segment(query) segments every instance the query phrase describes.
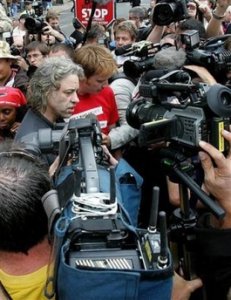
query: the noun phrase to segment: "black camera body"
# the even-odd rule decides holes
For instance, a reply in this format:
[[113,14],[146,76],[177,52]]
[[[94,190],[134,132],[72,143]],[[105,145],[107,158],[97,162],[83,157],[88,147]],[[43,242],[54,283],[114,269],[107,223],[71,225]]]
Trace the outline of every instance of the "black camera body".
[[44,22],[43,18],[39,18],[27,17],[25,21],[25,27],[27,30],[29,34],[35,34],[44,32],[44,28],[48,25]]
[[154,24],[162,26],[171,24],[173,22],[178,22],[188,17],[188,15],[186,3],[184,0],[174,0],[176,1],[170,0],[157,0],[153,13],[153,22]]
[[141,84],[140,89],[141,99],[133,102],[128,106],[126,114],[128,124],[141,130],[138,138],[140,145],[145,146],[162,141],[171,141],[193,150],[197,151],[199,146],[199,141],[204,140],[212,144],[221,151],[227,150],[227,146],[221,134],[221,129],[228,129],[230,123],[231,111],[231,93],[230,89],[222,85],[218,84],[211,86],[201,83],[197,84],[181,82],[187,79],[187,73],[181,70],[177,70],[168,73],[160,78],[154,79],[147,83]]
[[229,44],[231,40],[231,34],[225,35],[220,37],[212,38],[203,43],[197,48],[193,48],[189,49],[186,53],[187,60],[189,64],[194,64],[205,67],[218,81],[223,83],[222,79],[226,80],[228,79],[224,76],[224,72],[227,72],[231,70],[231,53],[230,49]]

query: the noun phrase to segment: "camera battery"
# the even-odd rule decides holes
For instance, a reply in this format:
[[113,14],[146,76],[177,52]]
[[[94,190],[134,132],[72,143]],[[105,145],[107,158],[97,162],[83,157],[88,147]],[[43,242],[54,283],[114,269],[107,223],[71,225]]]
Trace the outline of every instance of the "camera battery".
[[142,247],[143,248],[143,252],[145,268],[148,269],[154,269],[157,262],[158,257],[160,254],[160,234],[158,233],[147,233],[144,239]]
[[226,149],[227,151],[227,143],[226,143],[224,138],[221,133],[223,129],[229,130],[229,122],[227,119],[223,118],[216,117],[212,119],[211,130],[211,144],[215,147],[221,152],[224,152]]

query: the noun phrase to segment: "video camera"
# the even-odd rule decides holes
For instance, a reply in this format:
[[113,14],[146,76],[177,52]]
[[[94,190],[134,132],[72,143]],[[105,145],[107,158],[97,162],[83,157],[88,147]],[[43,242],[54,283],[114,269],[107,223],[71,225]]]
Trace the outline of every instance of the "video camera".
[[178,22],[188,17],[186,2],[185,0],[173,0],[175,1],[169,0],[157,0],[154,9],[152,17],[153,18],[153,22],[154,24],[162,26],[171,24],[173,22]]
[[140,145],[144,146],[162,141],[171,141],[186,147],[192,150],[197,150],[201,139],[211,143],[221,151],[226,151],[226,145],[220,131],[224,128],[228,129],[230,123],[231,111],[231,93],[230,89],[220,84],[216,84],[212,86],[202,83],[193,84],[189,73],[182,70],[176,70],[167,73],[159,78],[154,78],[147,82],[143,82],[139,88],[141,99],[131,102],[127,109],[126,114],[128,125],[141,130],[138,137]]
[[49,128],[45,129],[41,129],[37,132],[24,136],[21,141],[25,144],[27,150],[37,155],[48,154],[54,154],[59,155],[60,163],[55,175],[56,179],[60,174],[61,169],[66,165],[68,160],[71,159],[74,166],[75,164],[81,174],[83,170],[85,174],[84,185],[79,186],[80,192],[99,192],[99,184],[98,173],[96,163],[101,164],[105,164],[106,159],[101,146],[102,137],[98,122],[95,117],[93,118],[83,118],[79,119],[71,118],[68,123],[60,123],[56,131]]
[[125,57],[130,56],[131,56],[131,60],[126,60],[123,65],[123,70],[126,76],[133,78],[135,78],[139,77],[141,73],[148,70],[153,68],[153,58],[156,52],[158,52],[161,48],[160,44],[159,43],[155,44],[149,41],[141,41],[139,42],[120,47],[116,49],[115,50],[115,55],[119,56],[121,55]]
[[[222,78],[226,81],[228,79],[224,76],[224,72],[228,73],[227,72],[231,70],[231,50],[230,52],[231,33],[223,36],[212,38],[203,43],[197,48],[195,47],[190,49],[186,52],[187,60],[189,63],[198,65],[203,66],[208,69],[211,74],[215,76],[219,82]],[[221,79],[221,75],[222,73],[222,77]]]

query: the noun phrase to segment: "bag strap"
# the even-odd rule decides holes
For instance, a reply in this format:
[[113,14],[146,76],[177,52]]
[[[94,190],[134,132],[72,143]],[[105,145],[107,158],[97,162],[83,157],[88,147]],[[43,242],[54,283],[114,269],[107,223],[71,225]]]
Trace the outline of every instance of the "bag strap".
[[0,281],[0,299],[3,300],[13,300],[13,299],[9,294],[3,284],[1,280]]
[[43,195],[42,199],[41,199],[43,206],[48,218],[48,233],[50,238],[52,237],[53,229],[55,222],[59,216],[60,216],[61,212],[58,195],[57,190],[52,189]]
[[[44,209],[48,217],[48,233],[50,241],[53,241],[53,243],[47,271],[47,278],[45,286],[45,295],[47,299],[51,299],[55,296],[57,272],[59,264],[59,256],[65,235],[70,223],[69,217],[65,216],[61,217],[61,212],[58,194],[57,190],[51,190],[44,195],[41,200],[43,204]],[[68,206],[69,202],[65,205]],[[64,210],[65,212],[65,207]],[[54,233],[55,230],[55,235]]]
[[45,286],[45,292],[44,292],[47,299],[51,299],[55,296],[56,290],[58,269],[60,261],[60,254],[64,239],[67,231],[68,231],[69,225],[71,221],[67,216],[63,216],[58,219],[55,225],[55,231],[52,249],[51,255],[48,267],[47,278]]

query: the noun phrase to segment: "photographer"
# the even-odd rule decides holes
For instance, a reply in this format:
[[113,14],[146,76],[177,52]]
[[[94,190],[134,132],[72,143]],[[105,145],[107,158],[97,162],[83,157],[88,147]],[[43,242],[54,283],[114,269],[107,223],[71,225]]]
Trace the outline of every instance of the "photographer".
[[226,212],[225,216],[222,220],[218,220],[212,215],[208,214],[201,218],[198,228],[199,245],[198,246],[200,250],[199,256],[200,260],[199,265],[200,272],[204,283],[207,288],[208,298],[212,300],[219,299],[229,299],[226,294],[230,294],[231,280],[230,270],[231,260],[230,250],[231,222],[231,207],[230,203],[231,191],[231,160],[230,162],[231,133],[224,130],[222,132],[223,137],[229,142],[229,152],[226,157],[213,146],[203,141],[200,142],[200,146],[202,150],[199,155],[204,172],[204,184],[207,192],[214,196],[216,200],[225,211]]
[[28,84],[28,78],[25,71],[24,71],[18,67],[16,63],[18,58],[17,56],[13,56],[10,51],[10,48],[8,43],[4,41],[0,41],[0,62],[1,66],[0,71],[0,86],[9,86],[18,88],[24,93],[26,93],[27,88]]
[[[28,37],[30,37],[31,34],[32,36],[32,41],[34,40],[38,40],[44,42],[49,46],[50,46],[56,43],[64,43],[73,46],[73,45],[70,39],[66,38],[65,36],[60,30],[58,25],[56,25],[56,22],[49,24],[48,22],[40,18],[36,18],[28,17],[25,22],[25,28],[27,29],[27,33]],[[31,42],[31,38],[28,38],[30,40]]]
[[73,46],[73,44],[70,39],[65,36],[60,27],[59,15],[58,14],[55,10],[51,9],[47,12],[47,14],[45,18],[45,22],[43,23],[47,24],[47,26],[43,28],[42,34],[51,36],[55,38],[55,42],[58,43],[65,43],[65,44]]

